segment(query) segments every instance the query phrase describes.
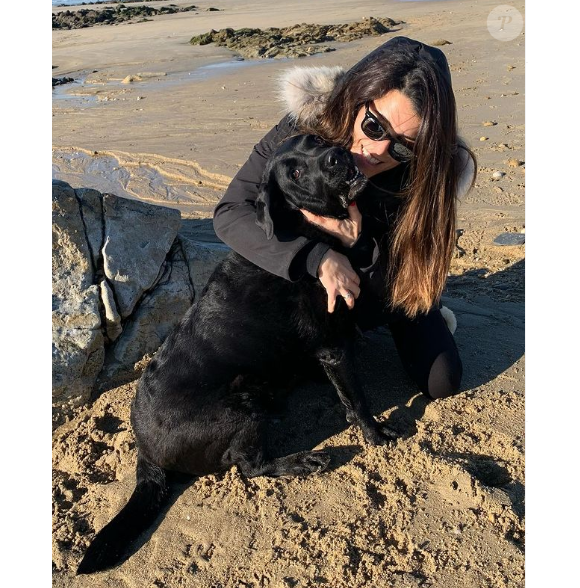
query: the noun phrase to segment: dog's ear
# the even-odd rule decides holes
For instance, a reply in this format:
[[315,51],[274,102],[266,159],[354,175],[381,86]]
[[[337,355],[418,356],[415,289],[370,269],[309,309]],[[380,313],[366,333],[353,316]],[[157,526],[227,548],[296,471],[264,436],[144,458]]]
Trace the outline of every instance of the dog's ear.
[[275,184],[271,179],[266,182],[262,182],[259,187],[258,194],[255,205],[256,205],[256,224],[263,229],[268,240],[272,239],[274,230],[274,226],[271,214],[271,204],[272,192],[276,189]]

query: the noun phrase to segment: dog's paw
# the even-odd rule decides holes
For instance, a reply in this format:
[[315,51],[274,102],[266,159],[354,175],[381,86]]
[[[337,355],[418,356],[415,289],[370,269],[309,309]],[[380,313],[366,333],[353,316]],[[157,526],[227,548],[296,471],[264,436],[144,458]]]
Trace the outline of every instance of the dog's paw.
[[376,423],[376,426],[367,429],[363,431],[366,441],[372,445],[383,445],[391,443],[401,437],[401,435],[386,425]]
[[305,475],[325,470],[330,462],[330,456],[327,452],[321,451],[304,451],[288,457],[294,462],[290,466],[290,475]]
[[394,429],[388,426],[383,424],[379,424],[379,428],[382,436],[386,438],[390,441],[395,441],[401,438],[402,434]]

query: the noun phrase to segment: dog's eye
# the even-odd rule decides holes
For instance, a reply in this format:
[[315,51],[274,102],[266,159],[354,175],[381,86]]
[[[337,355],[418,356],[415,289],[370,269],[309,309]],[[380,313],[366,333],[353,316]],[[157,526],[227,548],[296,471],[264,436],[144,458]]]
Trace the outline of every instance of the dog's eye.
[[301,173],[300,170],[296,169],[295,169],[291,171],[291,175],[292,179],[296,180],[300,177]]

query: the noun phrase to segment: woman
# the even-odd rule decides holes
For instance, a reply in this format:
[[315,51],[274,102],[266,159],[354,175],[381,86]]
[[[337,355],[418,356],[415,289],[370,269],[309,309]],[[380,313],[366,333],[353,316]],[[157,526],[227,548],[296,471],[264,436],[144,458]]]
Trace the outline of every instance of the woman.
[[[470,188],[475,178],[475,157],[458,136],[455,103],[447,60],[440,50],[401,36],[383,44],[345,73],[341,68],[308,68],[291,70],[283,80],[283,94],[290,112],[257,144],[247,162],[239,171],[215,210],[214,225],[217,235],[241,255],[266,270],[293,281],[307,274],[320,280],[328,295],[328,311],[333,312],[337,296],[342,296],[364,330],[388,323],[404,367],[425,395],[432,399],[446,397],[458,392],[463,369],[454,340],[440,310],[440,299],[449,270],[455,242],[456,199]],[[349,212],[350,218],[343,221],[319,217],[303,210],[307,219],[338,237],[349,252],[347,256],[303,237],[278,233],[269,241],[255,222],[255,198],[268,155],[286,138],[298,133],[313,133],[350,150],[360,170],[370,181]]]

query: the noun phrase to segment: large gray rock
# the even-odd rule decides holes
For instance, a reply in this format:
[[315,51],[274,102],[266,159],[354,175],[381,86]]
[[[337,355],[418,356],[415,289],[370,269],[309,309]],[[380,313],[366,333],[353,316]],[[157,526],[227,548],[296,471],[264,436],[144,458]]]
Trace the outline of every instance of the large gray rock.
[[74,191],[65,183],[54,183],[53,188],[53,223],[52,283],[53,299],[52,307],[53,343],[53,401],[59,406],[74,406],[87,401],[104,361],[104,341],[101,329],[98,288],[94,283],[94,272],[78,201]]
[[[53,402],[57,424],[71,408],[88,401],[93,391],[114,385],[119,378],[136,377],[135,366],[145,355],[154,353],[203,289],[216,264],[228,254],[229,248],[221,243],[195,242],[195,231],[189,231],[187,237],[178,234],[180,215],[176,210],[121,198],[89,189],[72,189],[67,183],[55,181],[53,185]],[[200,237],[207,241],[207,234]]]
[[[61,413],[67,413],[73,408],[86,403],[89,399],[97,378],[103,366],[105,354],[102,334],[97,329],[77,328],[69,328],[61,326],[53,326],[53,346],[52,350],[53,372],[53,408],[56,417]],[[91,302],[98,303],[98,299],[94,297]],[[86,316],[94,316],[91,311]]]
[[165,207],[155,206],[106,194],[103,199],[105,230],[105,239],[103,247],[104,271],[115,294],[119,313],[124,320],[129,316],[144,293],[155,285],[161,276],[162,266],[177,234],[181,221],[179,211]]
[[142,359],[144,355],[154,353],[165,339],[171,330],[181,319],[194,301],[195,291],[189,275],[188,266],[177,241],[165,262],[163,273],[155,289],[146,294],[135,311],[125,323],[123,332],[112,349],[109,363],[103,376],[107,379],[123,376],[132,372],[135,364]]
[[178,238],[184,253],[184,257],[188,265],[190,279],[193,285],[194,290],[198,295],[202,292],[204,287],[218,262],[225,258],[232,251],[229,247],[222,243],[198,242],[179,235]]

